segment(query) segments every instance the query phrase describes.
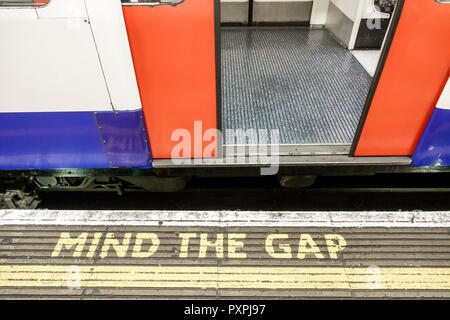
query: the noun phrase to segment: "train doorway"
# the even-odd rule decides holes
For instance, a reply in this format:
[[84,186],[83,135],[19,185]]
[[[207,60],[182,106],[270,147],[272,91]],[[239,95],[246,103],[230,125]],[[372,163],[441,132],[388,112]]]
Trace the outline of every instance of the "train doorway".
[[[264,144],[257,132],[278,130],[280,146],[290,154],[348,154],[364,108],[381,54],[388,27],[394,12],[396,1],[298,1],[239,1],[221,1],[222,23],[221,35],[222,73],[222,128],[225,132],[225,144],[230,145]],[[234,134],[226,134],[228,130]]]

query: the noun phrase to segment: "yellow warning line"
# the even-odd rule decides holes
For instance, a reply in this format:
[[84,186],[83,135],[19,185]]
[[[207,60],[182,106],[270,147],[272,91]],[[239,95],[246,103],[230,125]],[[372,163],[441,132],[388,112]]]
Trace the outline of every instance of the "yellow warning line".
[[363,289],[394,290],[450,290],[450,268],[417,268],[413,267],[399,268],[382,268],[372,267],[368,268],[304,267],[219,267],[197,266],[168,267],[146,266],[73,266],[51,265],[2,265],[0,269],[0,287],[99,287],[144,288],[203,288],[236,289],[242,288],[255,289],[344,289],[359,290]]

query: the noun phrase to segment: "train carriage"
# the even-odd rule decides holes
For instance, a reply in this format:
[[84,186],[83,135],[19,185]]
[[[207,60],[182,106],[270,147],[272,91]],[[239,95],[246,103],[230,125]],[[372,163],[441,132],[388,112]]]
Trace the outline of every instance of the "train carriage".
[[409,172],[413,173],[450,171],[450,2],[445,0],[178,0],[0,0],[0,180],[4,190],[18,190],[25,184],[34,188],[78,190],[91,188],[118,189],[125,183],[152,191],[174,191],[183,188],[188,177],[279,175],[283,185],[308,185],[319,175],[344,175]]

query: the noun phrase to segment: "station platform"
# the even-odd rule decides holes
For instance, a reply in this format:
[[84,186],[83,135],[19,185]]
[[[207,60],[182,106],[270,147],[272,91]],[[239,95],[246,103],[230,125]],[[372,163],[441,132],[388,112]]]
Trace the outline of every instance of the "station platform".
[[70,298],[75,299],[271,299],[333,299],[434,298],[450,298],[450,212],[319,212],[227,211],[96,211],[0,210],[0,299]]

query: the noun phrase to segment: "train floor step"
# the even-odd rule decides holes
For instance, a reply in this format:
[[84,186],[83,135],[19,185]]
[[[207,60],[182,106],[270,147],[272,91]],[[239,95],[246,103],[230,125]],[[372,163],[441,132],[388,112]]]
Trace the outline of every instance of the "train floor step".
[[[372,80],[369,74],[350,51],[341,46],[327,30],[300,28],[222,28],[222,89],[223,129],[280,129],[280,144],[351,144],[358,124]],[[233,141],[226,140],[226,144],[258,143],[256,141]]]

